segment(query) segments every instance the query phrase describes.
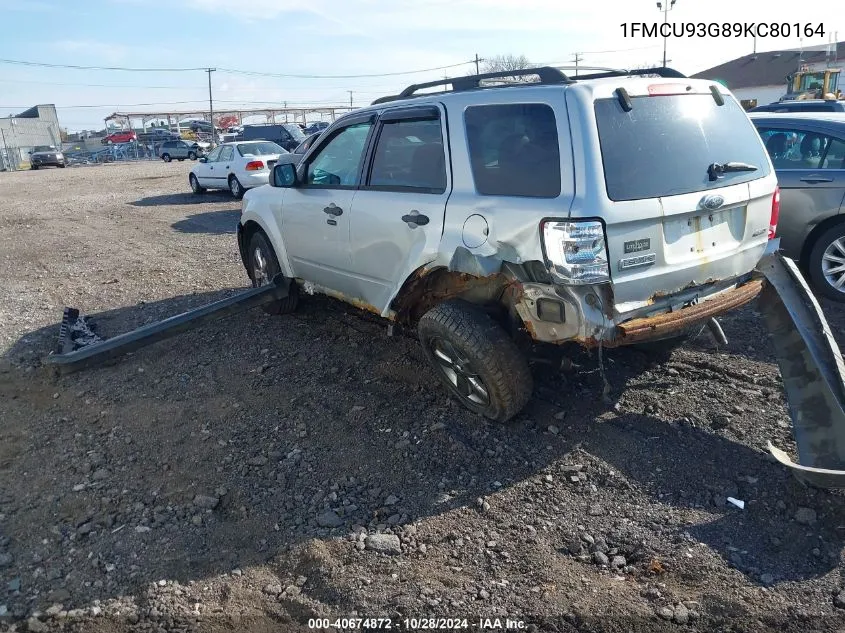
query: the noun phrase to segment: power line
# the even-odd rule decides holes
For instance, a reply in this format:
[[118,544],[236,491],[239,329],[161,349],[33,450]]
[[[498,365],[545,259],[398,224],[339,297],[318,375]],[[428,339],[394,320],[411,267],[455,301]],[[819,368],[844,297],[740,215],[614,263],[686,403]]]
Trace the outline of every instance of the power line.
[[[248,76],[254,76],[284,78],[315,79],[350,79],[398,76],[436,71],[474,63],[475,59],[454,64],[430,68],[399,72],[347,75],[323,75],[271,73],[224,68],[218,68],[219,72]],[[58,68],[80,70],[94,70],[132,72],[192,72],[199,71],[206,72],[208,68],[143,68],[100,66],[88,66],[65,64],[60,64],[7,59],[0,58],[0,63],[33,67]]]
[[146,85],[106,84],[73,83],[37,81],[9,79],[0,79],[0,83],[13,83],[42,85],[59,86],[88,87],[138,89],[162,89],[185,90],[204,89],[204,86],[154,86]]
[[[58,109],[78,109],[101,108],[122,108],[148,106],[183,105],[196,104],[208,104],[208,100],[187,100],[185,101],[155,102],[124,104],[98,104],[60,105],[54,106]],[[317,106],[322,106],[349,107],[348,103],[340,100],[324,101],[314,100],[316,101],[301,101],[293,102],[287,101],[288,105]],[[214,102],[221,103],[247,105],[262,105],[267,106],[278,105],[281,101],[260,101],[226,100],[214,99]],[[0,110],[23,110],[32,106],[6,106],[0,105]],[[270,109],[283,109],[281,108],[267,108]]]
[[81,70],[101,70],[131,72],[184,72],[205,71],[205,68],[143,68],[121,67],[97,66],[89,66],[26,61],[20,60],[0,59],[0,63],[25,66],[35,67],[59,68]]

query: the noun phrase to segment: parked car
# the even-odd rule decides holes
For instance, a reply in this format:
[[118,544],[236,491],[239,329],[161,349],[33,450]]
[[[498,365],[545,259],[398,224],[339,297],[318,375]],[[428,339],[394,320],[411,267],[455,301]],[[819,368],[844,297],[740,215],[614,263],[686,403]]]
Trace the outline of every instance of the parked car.
[[195,132],[213,133],[215,130],[211,123],[207,121],[198,120],[190,122],[190,129]]
[[267,184],[270,171],[281,155],[287,154],[286,150],[271,141],[245,141],[223,144],[213,150],[205,157],[200,158],[199,164],[193,167],[189,176],[189,183],[193,192],[198,195],[208,189],[228,189],[236,199],[240,199],[248,189]]
[[795,260],[807,276],[815,291],[830,299],[845,303],[845,199],[845,114],[831,113],[750,113],[750,117],[764,141],[775,169],[779,183],[781,211],[778,232],[785,254]]
[[137,134],[132,130],[125,130],[112,133],[102,139],[101,143],[105,145],[133,142],[137,140]]
[[775,234],[778,212],[777,180],[766,150],[744,110],[727,89],[710,81],[689,79],[671,69],[607,72],[570,79],[554,68],[533,69],[542,84],[511,83],[479,90],[478,79],[444,80],[454,89],[434,94],[415,94],[415,86],[342,117],[329,128],[297,165],[278,163],[268,185],[246,193],[237,233],[242,262],[254,285],[262,286],[279,274],[291,281],[291,294],[271,306],[278,313],[295,310],[299,283],[309,292],[334,296],[404,326],[415,326],[425,355],[441,381],[464,406],[491,419],[504,422],[518,413],[532,396],[532,374],[515,338],[530,337],[539,343],[617,346],[672,337],[754,299],[762,285],[751,275]]
[[165,162],[169,162],[174,159],[181,161],[186,159],[195,160],[204,154],[204,150],[199,142],[181,139],[163,142],[158,151],[158,155]]
[[837,100],[831,100],[813,99],[811,100],[788,100],[776,102],[769,104],[758,106],[749,110],[749,112],[797,113],[804,112],[845,112],[845,101]]
[[137,135],[137,140],[140,142],[161,142],[171,140],[176,140],[182,138],[179,134],[165,128],[152,128],[148,131]]
[[324,121],[317,121],[319,122],[314,122],[306,126],[305,130],[304,130],[306,134],[313,134],[324,130],[329,127],[329,123]]
[[284,124],[250,125],[243,126],[243,140],[266,140],[274,142],[288,151],[292,151],[306,138],[305,134],[297,124],[290,123]]
[[66,165],[65,157],[62,151],[53,146],[36,146],[29,152],[31,169],[35,170],[45,166],[54,166],[64,168]]
[[318,132],[310,135],[295,148],[292,152],[286,153],[280,156],[278,162],[287,162],[293,164],[298,164],[299,162],[320,136],[323,132]]

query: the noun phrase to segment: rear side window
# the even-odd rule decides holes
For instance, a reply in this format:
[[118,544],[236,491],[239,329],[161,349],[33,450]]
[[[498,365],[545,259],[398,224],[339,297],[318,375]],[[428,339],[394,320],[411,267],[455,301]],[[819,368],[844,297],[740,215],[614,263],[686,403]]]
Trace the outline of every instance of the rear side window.
[[445,159],[440,120],[401,120],[384,123],[379,134],[368,185],[373,188],[410,190],[428,193],[443,193],[446,187],[446,174]]
[[[594,102],[608,197],[615,201],[646,199],[708,190],[758,179],[769,175],[769,164],[765,151],[754,127],[743,110],[733,99],[726,98],[723,106],[718,105],[710,94],[637,97],[631,98],[632,108],[626,113],[617,98],[601,99]],[[756,166],[757,171],[731,172],[711,182],[708,177],[708,168],[712,163],[741,162]]]
[[464,117],[473,176],[478,193],[484,195],[554,198],[560,195],[561,185],[560,158],[555,117],[551,107],[544,104],[473,105],[466,109]]

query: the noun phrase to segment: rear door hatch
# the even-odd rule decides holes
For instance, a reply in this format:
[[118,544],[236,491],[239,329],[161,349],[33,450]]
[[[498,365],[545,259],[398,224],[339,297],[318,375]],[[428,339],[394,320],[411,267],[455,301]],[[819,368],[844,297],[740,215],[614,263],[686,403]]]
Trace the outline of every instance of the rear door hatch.
[[728,281],[752,271],[767,242],[776,180],[763,144],[741,106],[727,92],[714,95],[707,82],[690,80],[643,79],[595,99],[593,106],[601,152],[599,173],[604,172],[603,212],[616,308],[621,313],[653,304],[664,306],[673,294],[688,302],[690,294],[708,294]]

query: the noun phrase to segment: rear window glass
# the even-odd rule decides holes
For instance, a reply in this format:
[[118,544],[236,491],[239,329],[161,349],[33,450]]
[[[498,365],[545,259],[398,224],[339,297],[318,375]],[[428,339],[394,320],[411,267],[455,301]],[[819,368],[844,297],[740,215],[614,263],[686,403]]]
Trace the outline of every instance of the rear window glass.
[[484,195],[514,196],[548,198],[558,197],[561,189],[560,159],[555,117],[552,108],[544,104],[510,104],[499,105],[472,106],[465,110],[465,122],[473,176],[478,193]]
[[[608,197],[615,201],[645,199],[703,191],[750,181],[770,174],[768,158],[755,129],[740,106],[732,99],[726,98],[723,106],[718,106],[711,94],[644,97],[632,97],[632,110],[625,112],[617,98],[596,100],[595,108]],[[712,183],[708,177],[709,164],[741,161],[758,167],[757,171],[727,173]]]
[[237,147],[239,153],[242,157],[251,156],[259,156],[288,153],[287,151],[275,143],[267,141],[265,142],[238,144]]

